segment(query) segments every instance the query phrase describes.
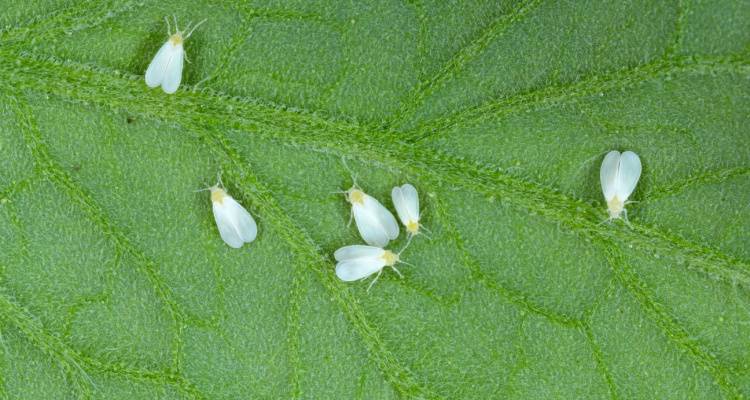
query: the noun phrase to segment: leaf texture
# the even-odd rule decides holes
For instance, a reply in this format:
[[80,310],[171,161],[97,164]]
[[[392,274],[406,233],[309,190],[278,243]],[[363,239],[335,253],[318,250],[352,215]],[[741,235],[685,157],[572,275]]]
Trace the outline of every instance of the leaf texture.
[[[37,1],[4,3],[0,16],[0,396],[11,399],[233,399],[237,398],[466,399],[508,398],[681,399],[750,397],[750,135],[750,8],[746,2],[687,0],[669,2],[437,1],[224,1]],[[368,294],[368,282],[342,283],[334,276],[334,250],[361,242],[355,227],[347,227],[349,206],[337,192],[352,185],[351,170],[362,188],[392,209],[390,188],[408,182],[417,187],[429,237],[417,236],[402,256],[404,279],[387,270]],[[180,90],[172,96],[145,87],[142,73],[167,36],[163,18],[174,13],[180,25],[209,18],[184,45],[189,58]],[[602,156],[611,149],[636,151],[643,163],[643,175],[628,207],[630,223],[608,222],[597,175]],[[237,251],[218,238],[207,193],[194,191],[214,183],[219,170],[229,193],[257,217],[258,239]],[[407,243],[404,234],[389,247],[397,251]]]

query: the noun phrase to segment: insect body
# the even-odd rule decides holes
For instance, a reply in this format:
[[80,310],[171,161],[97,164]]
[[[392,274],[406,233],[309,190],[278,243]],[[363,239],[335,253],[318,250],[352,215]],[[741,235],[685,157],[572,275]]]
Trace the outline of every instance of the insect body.
[[367,194],[356,186],[354,186],[345,192],[346,198],[352,207],[352,214],[356,223],[359,232],[364,241],[371,246],[385,247],[389,241],[397,238],[400,232],[397,222],[392,213],[385,208],[378,200]]
[[336,275],[342,280],[348,282],[366,278],[377,272],[378,274],[368,287],[368,290],[378,279],[384,267],[390,266],[401,276],[400,272],[395,268],[395,264],[400,262],[399,255],[389,250],[385,250],[379,247],[360,245],[353,245],[340,248],[334,253],[334,257],[337,261],[336,270]]
[[221,237],[227,245],[233,248],[240,248],[245,243],[250,243],[256,238],[257,232],[257,226],[255,221],[248,211],[233,198],[222,188],[217,185],[209,188],[211,195],[212,205],[214,217]]
[[413,236],[419,233],[421,225],[419,221],[420,217],[419,202],[417,191],[412,185],[407,183],[401,186],[394,187],[392,190],[392,200],[397,212],[399,218],[405,227],[409,236]]
[[636,186],[640,176],[642,168],[640,159],[635,153],[628,151],[621,153],[618,151],[611,151],[605,156],[600,169],[600,177],[603,194],[607,203],[608,211],[611,219],[621,218],[622,213],[627,221],[627,212],[624,207],[628,203],[627,200],[634,190]]
[[[183,64],[186,56],[183,45],[184,41],[188,38],[198,26],[202,24],[205,20],[198,23],[185,35],[177,27],[176,17],[175,20],[175,33],[170,33],[169,23],[165,16],[165,21],[167,21],[169,39],[164,43],[148,66],[145,76],[146,83],[149,87],[153,88],[161,85],[164,92],[170,94],[176,92],[180,85],[182,76]],[[188,24],[186,30],[190,29]]]

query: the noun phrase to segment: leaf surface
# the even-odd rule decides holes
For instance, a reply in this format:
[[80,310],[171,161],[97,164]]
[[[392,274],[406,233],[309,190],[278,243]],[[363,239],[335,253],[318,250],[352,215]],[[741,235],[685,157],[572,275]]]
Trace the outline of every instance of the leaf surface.
[[[750,25],[750,7],[738,1],[617,2],[483,1],[297,1],[217,2],[59,1],[9,2],[0,13],[0,391],[3,398],[202,399],[269,398],[441,399],[534,398],[740,398],[750,396],[750,135]],[[390,188],[408,182],[417,187],[429,238],[419,235],[402,255],[403,280],[387,268],[368,294],[368,282],[342,283],[334,276],[334,250],[360,242],[343,196],[331,193],[351,187],[352,172],[362,188],[391,209]],[[598,176],[602,156],[611,149],[636,151],[643,163],[643,175],[628,207],[629,223],[607,222]],[[180,26],[209,18],[184,44],[189,58],[180,90],[172,96],[145,87],[142,73],[167,36],[164,17],[174,14]],[[229,193],[257,217],[258,240],[237,251],[218,238],[207,193],[195,190],[214,184],[219,170]],[[404,234],[389,247],[397,251],[407,244]]]

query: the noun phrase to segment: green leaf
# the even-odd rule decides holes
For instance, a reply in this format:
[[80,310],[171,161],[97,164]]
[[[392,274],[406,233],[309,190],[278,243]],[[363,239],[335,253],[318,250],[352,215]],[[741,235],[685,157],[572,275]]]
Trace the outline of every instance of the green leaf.
[[[225,399],[250,398],[388,399],[589,398],[697,399],[750,397],[750,114],[750,5],[740,1],[428,1],[205,1],[37,0],[4,3],[0,16],[0,398]],[[429,237],[417,236],[403,255],[402,280],[388,268],[368,294],[368,282],[344,283],[335,278],[332,253],[341,246],[361,243],[342,195],[331,194],[352,184],[343,157],[363,188],[391,208],[390,188],[408,181],[418,187]],[[607,222],[597,174],[602,155],[612,149],[636,151],[645,168],[629,209],[630,223]],[[173,96],[145,87],[142,73],[166,36],[164,17],[174,14],[180,24],[209,18],[185,44],[188,57],[181,89]],[[229,192],[254,214],[259,224],[259,239],[237,251],[226,246],[217,234],[207,193],[195,191],[214,183],[219,170]],[[403,235],[389,247],[397,251],[407,244]]]

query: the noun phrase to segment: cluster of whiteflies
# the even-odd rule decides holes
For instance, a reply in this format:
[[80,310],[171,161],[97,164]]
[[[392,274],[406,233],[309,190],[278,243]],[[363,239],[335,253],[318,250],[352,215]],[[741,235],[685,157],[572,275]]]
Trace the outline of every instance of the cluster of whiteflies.
[[[368,245],[351,245],[340,248],[333,254],[337,262],[335,272],[342,281],[356,281],[377,274],[368,287],[368,290],[375,283],[386,266],[390,267],[401,276],[395,265],[400,262],[400,255],[405,248],[398,253],[385,249],[389,242],[396,239],[400,233],[399,225],[391,212],[376,199],[366,193],[355,184],[348,190],[344,192],[346,199],[351,205],[351,215],[363,240]],[[616,219],[624,215],[627,221],[627,212],[624,207],[635,188],[641,173],[641,161],[635,153],[627,151],[623,153],[612,151],[605,156],[600,171],[601,186],[607,205],[610,219]],[[220,182],[210,188],[214,217],[221,237],[228,246],[239,249],[243,244],[252,242],[257,237],[257,225],[249,212],[225,191]],[[392,201],[399,218],[407,231],[408,239],[407,246],[423,227],[420,222],[419,200],[417,190],[409,183],[392,188]]]
[[[336,261],[336,275],[344,281],[353,281],[366,278],[377,272],[378,274],[370,286],[377,280],[384,267],[389,266],[401,275],[394,265],[400,262],[399,254],[385,249],[388,243],[399,236],[400,229],[392,213],[377,200],[355,185],[344,193],[352,208],[352,214],[362,239],[369,245],[353,245],[340,248],[334,254]],[[639,179],[642,169],[639,157],[633,152],[610,151],[605,157],[600,168],[600,181],[611,219],[627,217],[625,206]],[[175,32],[171,33],[169,21],[165,18],[169,38],[161,47],[147,68],[145,79],[149,87],[161,86],[165,93],[171,94],[177,91],[181,82],[183,62],[186,58],[183,43],[205,19],[191,28],[189,23],[185,33],[180,31],[175,17]],[[210,188],[214,216],[221,237],[230,247],[239,248],[245,243],[252,242],[257,235],[257,226],[251,215],[218,184]],[[392,200],[400,220],[404,225],[410,239],[420,231],[419,199],[415,188],[408,183],[392,189]]]
[[[400,262],[400,255],[405,248],[398,253],[385,249],[389,242],[396,239],[400,233],[400,229],[392,213],[376,199],[355,185],[345,192],[346,199],[351,205],[351,215],[355,222],[360,235],[367,245],[351,245],[340,248],[333,254],[336,261],[336,274],[342,281],[353,281],[367,278],[377,272],[377,277],[369,284],[368,289],[375,283],[385,267],[388,266],[401,276],[395,265]],[[420,222],[419,199],[416,189],[409,183],[392,188],[392,200],[397,213],[407,232],[409,244],[413,236],[419,234],[421,226]]]
[[[390,266],[400,275],[394,264],[401,262],[399,256],[404,249],[397,253],[384,249],[391,240],[395,240],[400,235],[400,229],[392,213],[377,200],[355,185],[344,193],[352,207],[351,214],[363,239],[369,245],[354,245],[342,247],[335,252],[334,256],[337,261],[336,270],[337,276],[344,281],[352,281],[366,278],[377,272],[378,276],[373,281],[370,286],[376,281],[385,266]],[[240,248],[246,243],[254,241],[257,235],[257,224],[248,211],[232,197],[228,194],[219,180],[217,184],[205,190],[209,190],[215,221],[222,240],[232,248]],[[407,184],[392,189],[392,200],[400,220],[404,225],[410,242],[413,236],[419,234],[422,227],[420,223],[419,201],[417,192],[413,185]]]
[[[600,177],[603,194],[607,203],[610,219],[627,218],[627,211],[624,207],[637,184],[642,170],[640,159],[635,153],[628,151],[621,153],[617,151],[611,151],[605,157],[600,168]],[[399,236],[400,229],[392,213],[376,199],[364,192],[356,185],[343,193],[352,207],[351,214],[363,239],[369,246],[381,249]],[[220,183],[209,188],[214,214],[221,236],[228,245],[237,249],[244,243],[253,241],[257,232],[257,227],[252,217],[241,205],[228,194]],[[409,183],[392,188],[392,201],[399,217],[405,228],[410,239],[423,229],[420,220],[419,199],[416,189]],[[347,279],[339,275],[344,280],[354,280],[358,278]],[[398,262],[398,257],[394,254],[394,259]]]
[[[360,235],[367,245],[351,245],[340,248],[333,254],[337,262],[335,272],[342,281],[354,281],[366,278],[377,273],[367,290],[375,283],[386,266],[390,267],[401,276],[395,265],[400,262],[400,255],[405,248],[398,253],[385,249],[389,242],[396,239],[400,233],[399,225],[391,212],[376,199],[366,193],[355,184],[345,192],[346,199],[351,205],[351,216],[354,220]],[[627,221],[627,212],[625,207],[638,182],[642,170],[640,159],[635,153],[628,151],[621,153],[617,151],[611,151],[605,157],[600,168],[600,177],[602,189],[607,205],[610,219],[617,219],[624,215]],[[257,237],[257,225],[248,211],[226,192],[220,183],[210,188],[214,217],[221,237],[228,246],[239,249],[243,244],[252,242]],[[407,231],[408,242],[424,228],[420,222],[419,200],[417,190],[409,183],[392,188],[392,201],[398,216]]]

